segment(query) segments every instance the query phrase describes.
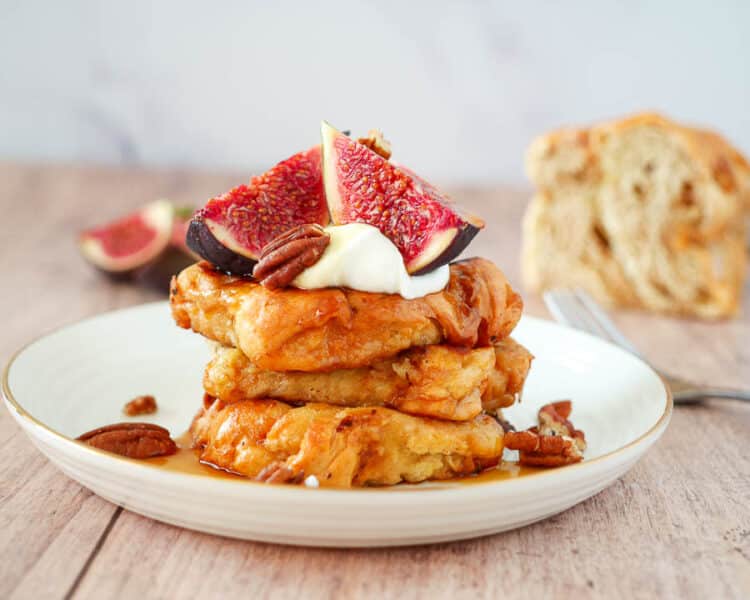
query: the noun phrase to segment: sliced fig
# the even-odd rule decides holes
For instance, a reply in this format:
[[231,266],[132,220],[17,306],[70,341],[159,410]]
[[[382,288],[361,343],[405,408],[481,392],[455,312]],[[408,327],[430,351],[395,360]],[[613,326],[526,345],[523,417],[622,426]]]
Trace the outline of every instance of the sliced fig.
[[366,146],[344,135],[324,121],[322,125],[323,155],[323,179],[331,220],[335,224],[361,222],[375,226],[396,245],[403,257],[408,273],[422,274],[448,263],[460,254],[484,225],[482,220],[461,210],[433,186],[407,169],[392,163]]
[[296,226],[309,223],[325,225],[330,221],[322,183],[320,145],[306,151],[301,152],[278,164],[264,174],[252,178],[249,184],[240,186],[221,196],[212,199],[195,215],[188,228],[187,245],[195,252],[224,271],[238,275],[250,275],[264,246],[274,238]]
[[174,210],[172,204],[165,200],[158,200],[144,207],[136,213],[127,216],[106,225],[85,231],[79,237],[79,249],[86,260],[103,271],[115,275],[125,275],[130,274],[150,264],[160,257],[169,246],[173,228]]

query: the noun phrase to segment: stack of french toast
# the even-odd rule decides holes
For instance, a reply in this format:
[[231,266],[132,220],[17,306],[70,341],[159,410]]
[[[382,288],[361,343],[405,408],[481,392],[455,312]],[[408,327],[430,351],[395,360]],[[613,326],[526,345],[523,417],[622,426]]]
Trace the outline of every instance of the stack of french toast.
[[356,141],[323,122],[321,144],[297,154],[241,186],[211,200],[192,218],[186,242],[203,260],[183,270],[171,283],[171,307],[176,323],[213,341],[213,355],[204,372],[204,402],[190,429],[202,462],[258,481],[341,487],[394,484],[468,476],[498,464],[503,454],[504,428],[500,410],[518,400],[533,356],[510,336],[522,313],[522,301],[497,266],[482,258],[455,260],[485,223],[461,210],[424,179],[390,161],[390,147],[378,131]]
[[449,284],[443,291],[416,299],[344,289],[304,290],[289,288],[271,291],[254,280],[223,274],[204,261],[187,268],[172,282],[171,305],[176,323],[214,341],[214,355],[204,371],[205,401],[190,430],[202,461],[228,471],[265,481],[337,486],[382,485],[466,476],[499,463],[503,449],[503,431],[498,410],[512,404],[521,392],[532,358],[529,351],[509,337],[522,312],[522,302],[498,268],[488,261],[476,258],[451,264]]

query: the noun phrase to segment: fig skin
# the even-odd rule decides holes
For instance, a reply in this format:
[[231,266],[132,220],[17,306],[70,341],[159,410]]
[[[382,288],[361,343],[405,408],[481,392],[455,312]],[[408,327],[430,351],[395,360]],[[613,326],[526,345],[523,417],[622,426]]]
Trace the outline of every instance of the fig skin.
[[224,246],[213,234],[198,214],[190,223],[186,237],[187,246],[194,252],[221,270],[231,275],[251,276],[254,268],[257,263],[257,258],[244,257]]
[[414,276],[428,273],[440,267],[450,263],[464,251],[481,229],[469,223],[466,227],[460,229],[449,245],[431,262],[413,273]]
[[186,255],[190,257],[195,261],[200,261],[202,257],[189,248],[186,241],[188,227],[196,211],[193,207],[175,207],[175,213],[174,222],[171,240],[171,246],[178,249]]

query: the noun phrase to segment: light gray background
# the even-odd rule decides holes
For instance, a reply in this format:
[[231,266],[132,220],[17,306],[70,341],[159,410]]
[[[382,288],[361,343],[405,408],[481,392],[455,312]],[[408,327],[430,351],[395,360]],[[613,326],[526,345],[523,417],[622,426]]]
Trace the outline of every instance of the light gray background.
[[258,171],[316,142],[321,117],[357,133],[377,125],[394,144],[395,158],[428,177],[443,182],[523,182],[522,151],[533,136],[550,127],[599,119],[644,108],[660,109],[676,117],[717,127],[745,151],[750,151],[750,3],[738,1],[586,2],[301,2],[181,1],[0,1],[0,158],[226,168]]

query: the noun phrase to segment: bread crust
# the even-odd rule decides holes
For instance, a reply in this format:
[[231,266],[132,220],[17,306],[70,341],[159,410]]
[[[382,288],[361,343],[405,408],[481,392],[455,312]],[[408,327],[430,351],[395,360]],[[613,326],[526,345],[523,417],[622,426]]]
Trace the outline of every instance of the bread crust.
[[[750,165],[744,156],[723,137],[715,131],[693,127],[678,123],[656,112],[645,112],[611,120],[589,127],[566,127],[551,131],[535,139],[527,150],[526,161],[526,173],[538,189],[551,188],[549,181],[545,179],[539,169],[546,157],[560,147],[574,147],[577,152],[577,158],[573,165],[579,167],[566,170],[569,175],[577,174],[580,178],[586,168],[593,172],[597,171],[598,154],[601,146],[607,137],[620,134],[634,128],[649,127],[660,129],[677,138],[684,149],[697,164],[713,177],[717,175],[720,180],[724,174],[724,186],[730,189],[745,188],[741,199],[750,209]],[[722,171],[728,167],[731,172],[728,177]],[[728,182],[735,179],[735,187],[731,188]]]
[[651,111],[585,128],[563,128],[542,136],[530,144],[526,159],[527,173],[537,189],[525,216],[523,230],[522,271],[525,286],[534,291],[560,286],[581,286],[605,304],[712,319],[732,316],[738,313],[746,266],[746,214],[750,208],[750,166],[745,158],[721,136],[711,131],[682,125]]

